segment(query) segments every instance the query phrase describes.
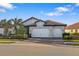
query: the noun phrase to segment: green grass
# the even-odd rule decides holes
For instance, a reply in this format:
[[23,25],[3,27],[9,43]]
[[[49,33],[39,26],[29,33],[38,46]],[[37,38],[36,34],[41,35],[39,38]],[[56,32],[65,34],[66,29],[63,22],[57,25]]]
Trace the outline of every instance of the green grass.
[[[79,39],[68,39],[70,40],[66,39],[65,38],[64,42],[79,42]],[[79,46],[79,44],[69,44],[72,46]]]
[[64,42],[79,42],[79,39],[65,39]]
[[10,39],[0,39],[0,44],[7,44],[14,43],[16,42]]

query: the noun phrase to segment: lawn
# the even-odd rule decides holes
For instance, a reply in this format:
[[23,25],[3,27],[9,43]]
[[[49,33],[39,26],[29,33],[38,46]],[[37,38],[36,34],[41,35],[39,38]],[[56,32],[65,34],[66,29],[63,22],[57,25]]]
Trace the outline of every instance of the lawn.
[[79,46],[79,39],[68,39],[70,40],[66,39],[65,38],[64,42],[72,42],[72,45],[71,43],[69,44],[66,45],[78,46]]
[[79,39],[65,39],[64,42],[79,42]]
[[14,43],[16,42],[10,39],[0,39],[0,44],[7,44]]

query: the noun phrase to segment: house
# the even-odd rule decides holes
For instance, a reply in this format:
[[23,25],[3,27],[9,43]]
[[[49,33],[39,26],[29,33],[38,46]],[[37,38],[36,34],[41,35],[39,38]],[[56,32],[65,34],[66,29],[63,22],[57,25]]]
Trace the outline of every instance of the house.
[[30,37],[32,37],[36,38],[34,37],[42,38],[46,37],[44,38],[50,38],[48,37],[53,38],[51,37],[56,38],[62,38],[62,34],[64,33],[64,27],[67,25],[59,22],[48,20],[44,21],[40,19],[34,18],[36,17],[32,17],[28,19],[23,22],[24,26],[27,28],[28,36]]
[[65,27],[65,32],[68,33],[79,33],[79,22],[75,23],[71,25]]
[[[0,23],[0,36],[5,35],[4,31],[5,33],[5,31],[3,27],[2,27]],[[8,27],[8,35],[10,31],[12,34],[13,32],[13,26],[11,25],[9,26]]]

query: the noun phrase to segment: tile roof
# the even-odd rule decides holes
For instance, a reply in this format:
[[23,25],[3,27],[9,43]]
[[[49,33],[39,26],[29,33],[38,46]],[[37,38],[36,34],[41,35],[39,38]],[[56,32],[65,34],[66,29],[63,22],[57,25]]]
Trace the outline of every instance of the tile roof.
[[75,23],[71,25],[65,27],[65,29],[79,29],[79,22],[78,22],[76,23]]

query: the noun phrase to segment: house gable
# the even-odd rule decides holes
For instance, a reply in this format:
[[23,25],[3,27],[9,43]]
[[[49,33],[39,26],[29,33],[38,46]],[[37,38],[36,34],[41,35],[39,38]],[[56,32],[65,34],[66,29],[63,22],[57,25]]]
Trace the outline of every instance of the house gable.
[[31,25],[33,24],[38,20],[34,18],[32,17],[28,19],[23,22],[24,26]]
[[24,26],[32,25],[36,25],[35,24],[36,21],[40,21],[41,20],[34,17],[32,17],[28,19],[23,22]]
[[43,27],[45,23],[44,21],[36,21],[35,23],[37,27]]

